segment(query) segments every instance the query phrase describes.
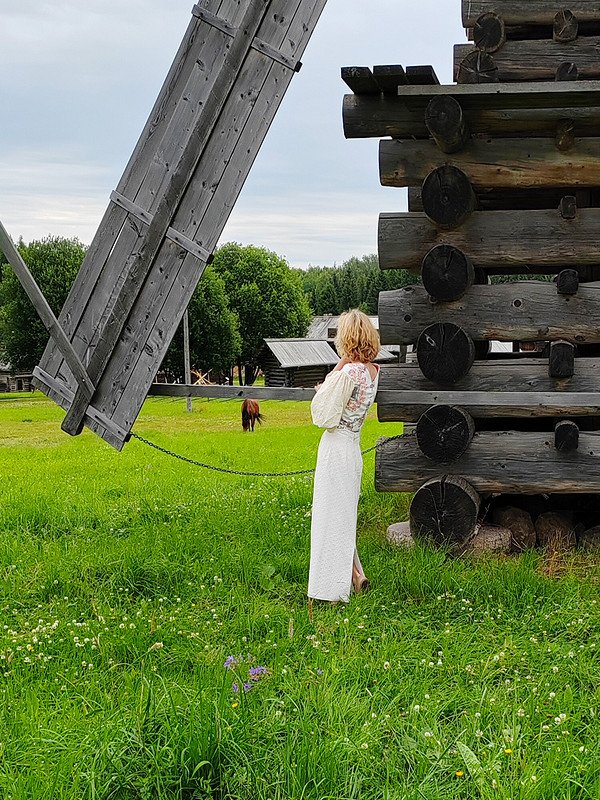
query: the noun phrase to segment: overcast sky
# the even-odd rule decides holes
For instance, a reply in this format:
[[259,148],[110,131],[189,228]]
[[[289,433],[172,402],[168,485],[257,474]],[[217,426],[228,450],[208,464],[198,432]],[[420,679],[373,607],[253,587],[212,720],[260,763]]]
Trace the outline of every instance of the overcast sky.
[[[115,189],[190,20],[193,0],[65,0],[0,0],[2,31],[0,157],[0,218],[13,238],[27,241],[49,235],[75,236],[88,245],[107,205],[110,190]],[[264,246],[285,257],[292,266],[340,264],[350,257],[375,252],[378,212],[405,209],[405,190],[379,187],[376,140],[344,140],[341,117],[342,97],[347,90],[340,78],[340,67],[382,64],[432,64],[442,83],[452,82],[452,45],[466,41],[460,18],[460,0],[329,0],[304,56],[302,70],[295,76],[220,240]]]

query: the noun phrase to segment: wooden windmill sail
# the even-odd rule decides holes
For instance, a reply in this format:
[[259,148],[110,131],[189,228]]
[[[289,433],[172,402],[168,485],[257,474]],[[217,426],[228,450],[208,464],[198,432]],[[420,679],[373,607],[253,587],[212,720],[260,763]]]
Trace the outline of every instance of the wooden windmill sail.
[[68,411],[62,429],[77,435],[85,424],[117,449],[121,450],[193,292],[214,249],[251,166],[327,0],[203,0],[193,8],[191,22],[153,110],[121,180],[111,196],[110,203],[58,320],[88,374],[93,393],[76,378],[52,339],[34,373],[36,386]]
[[[382,491],[416,491],[411,512],[411,526],[445,542],[458,544],[473,532],[482,496],[600,492],[600,202],[600,3],[578,0],[565,10],[554,0],[462,0],[463,21],[474,43],[455,47],[455,85],[412,85],[400,67],[355,70],[363,79],[344,100],[344,124],[347,137],[389,137],[380,142],[380,178],[384,185],[409,187],[409,212],[382,213],[379,224],[379,253],[381,268],[406,268],[422,276],[423,285],[380,294],[379,318],[382,341],[416,345],[418,363],[382,369],[377,405],[380,420],[416,422],[416,431],[378,449],[375,484]],[[545,344],[543,353],[523,353],[517,345],[511,358],[496,359],[488,353],[489,340]],[[556,280],[489,284],[489,275],[510,273],[549,274]],[[378,78],[395,73],[395,86]]]

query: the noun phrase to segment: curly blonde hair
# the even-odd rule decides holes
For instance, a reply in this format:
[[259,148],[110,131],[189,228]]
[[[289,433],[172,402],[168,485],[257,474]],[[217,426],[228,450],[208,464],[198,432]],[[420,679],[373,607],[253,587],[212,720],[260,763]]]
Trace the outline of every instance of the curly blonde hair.
[[340,316],[335,340],[335,344],[339,355],[351,361],[366,363],[373,361],[378,355],[380,347],[379,335],[368,316],[358,309],[353,309],[344,313]]

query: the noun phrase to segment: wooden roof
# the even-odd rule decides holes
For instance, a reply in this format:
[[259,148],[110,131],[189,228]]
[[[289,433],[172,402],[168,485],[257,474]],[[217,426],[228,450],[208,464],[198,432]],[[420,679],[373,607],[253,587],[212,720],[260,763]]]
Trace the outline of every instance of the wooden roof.
[[327,341],[308,339],[290,338],[288,339],[265,339],[265,344],[279,362],[284,369],[320,365],[331,366],[337,364],[339,357]]

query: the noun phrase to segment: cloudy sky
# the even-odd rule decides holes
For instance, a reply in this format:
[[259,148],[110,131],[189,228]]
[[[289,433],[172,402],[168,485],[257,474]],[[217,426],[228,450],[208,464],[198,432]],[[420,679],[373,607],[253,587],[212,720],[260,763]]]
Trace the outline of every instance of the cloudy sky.
[[[49,235],[75,236],[89,244],[140,133],[190,19],[193,0],[40,0],[34,4],[17,0],[0,0],[2,31],[2,63],[0,81],[3,114],[0,129],[0,218],[14,240],[21,236],[27,241]],[[304,56],[302,69],[293,80],[221,239],[264,246],[284,256],[292,266],[340,264],[349,257],[375,252],[378,212],[405,209],[405,190],[379,187],[376,140],[344,140],[341,118],[342,96],[347,90],[340,78],[340,66],[432,64],[442,82],[452,82],[452,45],[466,40],[460,18],[460,0],[329,0]]]

